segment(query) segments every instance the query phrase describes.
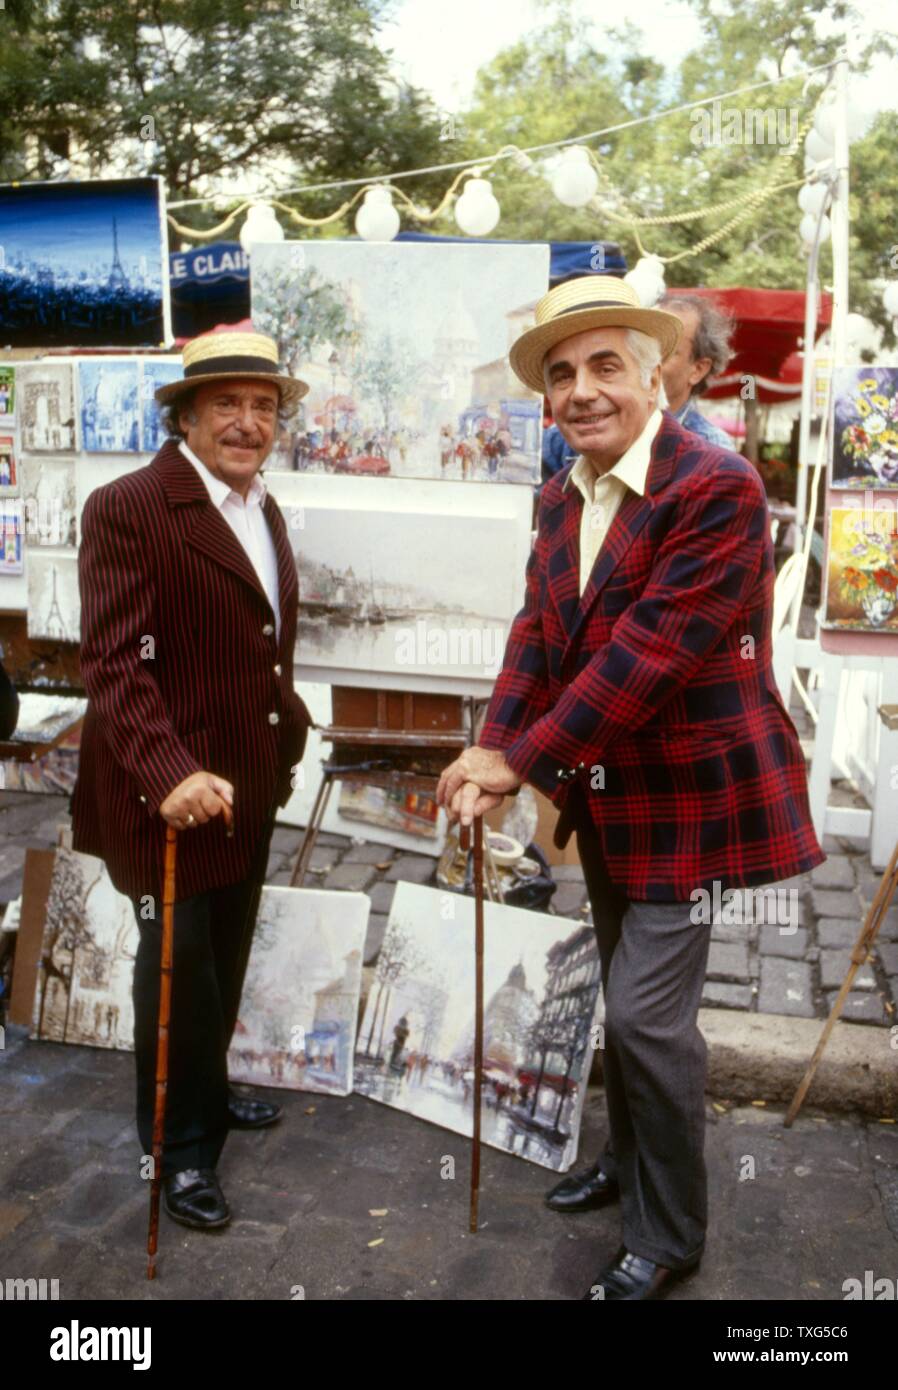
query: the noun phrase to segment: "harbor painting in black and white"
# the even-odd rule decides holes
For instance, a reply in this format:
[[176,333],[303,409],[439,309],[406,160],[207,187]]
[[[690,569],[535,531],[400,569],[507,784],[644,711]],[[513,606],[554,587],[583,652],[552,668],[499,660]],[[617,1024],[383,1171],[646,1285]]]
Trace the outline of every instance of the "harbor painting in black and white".
[[17,371],[18,414],[19,418],[22,450],[34,452],[57,452],[74,450],[76,445],[73,366],[68,363],[50,364],[38,363],[21,365]]
[[132,977],[139,932],[130,900],[115,889],[102,862],[95,857],[59,848],[55,857],[47,903],[31,1032],[32,1038],[125,1050],[133,1049]]
[[0,186],[0,246],[4,247],[0,270],[0,342],[16,347],[159,346],[170,338],[167,281],[168,254],[162,186],[157,178],[59,183],[35,182]]
[[158,406],[154,398],[156,390],[181,378],[183,371],[181,360],[176,358],[164,358],[157,360],[145,360],[142,365],[141,392],[141,450],[155,454],[162,446],[168,437],[163,429]]
[[82,449],[87,452],[133,452],[139,450],[139,366],[137,362],[106,361],[79,362],[79,383]]
[[[485,905],[482,1136],[484,1143],[561,1172],[574,1162],[594,1040],[600,968],[593,927],[546,914],[487,901]],[[473,1123],[475,996],[474,899],[399,881],[356,1044],[355,1091],[455,1132],[471,1136]]]
[[338,1095],[349,1095],[353,1082],[353,1046],[360,999],[362,959],[370,905],[367,895],[355,892],[269,887],[263,888],[236,1028],[228,1056],[229,1078],[245,1083]]

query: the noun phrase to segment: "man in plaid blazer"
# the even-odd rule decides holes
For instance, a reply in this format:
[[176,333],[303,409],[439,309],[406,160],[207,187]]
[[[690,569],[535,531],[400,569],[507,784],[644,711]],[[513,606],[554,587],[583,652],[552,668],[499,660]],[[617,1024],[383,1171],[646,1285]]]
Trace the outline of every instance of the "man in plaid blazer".
[[605,1002],[604,1075],[611,1136],[603,1156],[588,1172],[563,1180],[546,1198],[556,1211],[580,1211],[621,1200],[624,1242],[584,1297],[602,1301],[658,1299],[700,1262],[707,1223],[707,1186],[703,1156],[706,1047],[696,1022],[707,962],[710,932],[697,903],[751,887],[806,872],[824,859],[811,825],[804,764],[797,736],[774,681],[771,665],[773,559],[765,492],[750,463],[690,433],[659,409],[660,363],[673,351],[683,325],[672,313],[643,309],[627,283],[594,275],[562,283],[537,304],[537,324],[512,348],[511,364],[524,383],[548,394],[555,421],[578,458],[543,487],[535,545],[527,566],[525,605],[514,621],[480,740],[443,773],[438,798],[465,825],[527,781],[549,795],[561,811],[554,841],[561,847],[575,830],[601,956]]

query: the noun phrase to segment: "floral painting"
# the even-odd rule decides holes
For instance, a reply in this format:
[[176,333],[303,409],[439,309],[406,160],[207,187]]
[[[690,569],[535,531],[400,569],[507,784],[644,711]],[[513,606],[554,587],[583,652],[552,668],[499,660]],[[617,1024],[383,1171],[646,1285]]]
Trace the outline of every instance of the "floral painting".
[[874,368],[863,366],[837,369],[833,375],[834,413],[832,487],[846,489],[898,489],[898,368]]
[[832,629],[898,632],[898,514],[891,507],[887,509],[836,508],[831,512],[825,625]]

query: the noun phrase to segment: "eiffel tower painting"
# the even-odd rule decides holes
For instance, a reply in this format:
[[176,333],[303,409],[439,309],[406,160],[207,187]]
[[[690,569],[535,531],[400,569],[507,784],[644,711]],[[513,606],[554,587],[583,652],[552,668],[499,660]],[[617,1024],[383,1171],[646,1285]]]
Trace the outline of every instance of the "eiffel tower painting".
[[76,643],[80,636],[80,608],[77,580],[77,554],[76,550],[51,552],[34,547],[29,551],[26,575],[28,594],[27,636]]
[[130,286],[120,259],[117,238],[117,219],[113,217],[113,259],[107,283],[109,289],[126,289]]

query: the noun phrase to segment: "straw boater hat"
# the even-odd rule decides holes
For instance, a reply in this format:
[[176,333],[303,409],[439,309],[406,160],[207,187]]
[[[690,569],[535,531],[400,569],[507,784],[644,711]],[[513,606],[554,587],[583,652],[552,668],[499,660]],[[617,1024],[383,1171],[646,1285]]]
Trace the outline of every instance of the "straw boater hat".
[[642,307],[635,291],[626,281],[607,275],[588,275],[567,281],[553,288],[536,303],[536,326],[520,336],[510,350],[510,365],[520,380],[540,394],[544,394],[543,362],[547,353],[559,342],[580,332],[603,327],[620,327],[637,329],[659,340],[663,361],[672,353],[683,329],[681,320],[670,312]]
[[189,389],[205,383],[232,378],[268,380],[278,386],[282,405],[292,407],[309,391],[308,383],[281,373],[279,368],[277,344],[272,338],[255,330],[250,321],[241,324],[217,328],[188,342],[183,349],[184,378],[156,389],[155,400],[160,405],[170,404]]

